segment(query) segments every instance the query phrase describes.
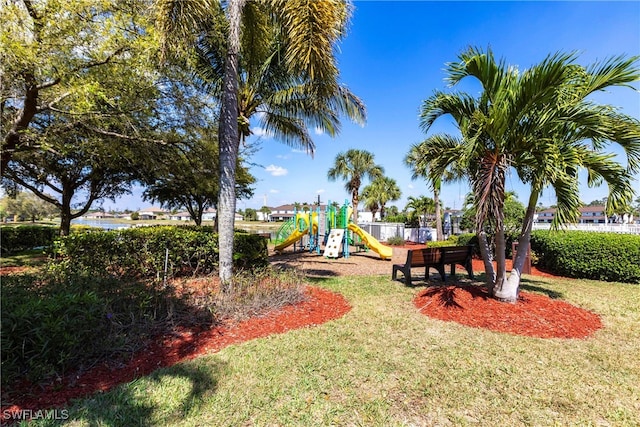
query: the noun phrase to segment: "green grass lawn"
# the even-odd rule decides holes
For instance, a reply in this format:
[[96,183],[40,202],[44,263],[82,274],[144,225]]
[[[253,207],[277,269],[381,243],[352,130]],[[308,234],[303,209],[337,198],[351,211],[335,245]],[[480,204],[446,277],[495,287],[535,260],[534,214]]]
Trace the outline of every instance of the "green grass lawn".
[[47,256],[44,250],[40,249],[25,250],[15,254],[0,257],[0,266],[5,267],[34,267],[42,265],[46,262]]
[[[492,426],[521,425],[580,425],[625,426],[640,425],[640,286],[589,281],[540,279],[529,276],[525,286],[559,293],[566,301],[601,314],[604,328],[585,340],[540,339],[496,333],[432,319],[418,313],[411,300],[418,289],[409,289],[385,276],[336,278],[316,281],[316,285],[344,294],[354,308],[343,318],[323,324],[251,341],[159,371],[108,392],[77,401],[69,408],[71,426],[142,426],[333,425],[488,425]],[[53,420],[32,425],[50,425]]]

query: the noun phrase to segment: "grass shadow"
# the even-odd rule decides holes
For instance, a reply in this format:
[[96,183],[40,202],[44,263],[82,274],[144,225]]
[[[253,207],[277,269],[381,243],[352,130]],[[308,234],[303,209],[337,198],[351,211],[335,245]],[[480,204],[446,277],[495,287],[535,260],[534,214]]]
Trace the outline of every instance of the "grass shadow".
[[564,299],[564,293],[549,289],[545,287],[546,283],[541,281],[528,279],[521,279],[520,290],[539,293],[543,294],[547,296],[552,299]]
[[[61,423],[55,422],[45,425],[60,425],[75,421],[93,426],[100,425],[122,425],[155,426],[161,418],[162,422],[179,421],[194,411],[197,411],[206,400],[206,396],[216,392],[221,377],[225,372],[227,364],[212,357],[193,362],[184,363],[156,371],[147,377],[124,384],[105,394],[95,394],[93,397],[76,402],[69,410],[69,419]],[[166,382],[173,384],[185,379],[189,384],[186,393],[184,387],[162,386]],[[173,390],[173,395],[166,395],[159,391],[156,395],[147,393],[151,390]],[[181,391],[178,395],[176,388]]]

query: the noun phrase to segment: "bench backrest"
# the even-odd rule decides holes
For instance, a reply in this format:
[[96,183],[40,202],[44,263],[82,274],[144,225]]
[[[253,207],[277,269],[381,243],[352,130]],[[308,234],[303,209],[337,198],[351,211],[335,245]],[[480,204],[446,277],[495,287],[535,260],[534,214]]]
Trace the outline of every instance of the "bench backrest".
[[473,246],[454,246],[450,247],[441,247],[442,251],[443,263],[447,264],[455,262],[461,262],[465,261],[469,257],[470,257],[472,252]]
[[407,254],[407,258],[406,265],[409,265],[417,267],[425,266],[428,264],[439,263],[441,255],[440,248],[424,248],[422,249],[417,249],[409,250]]

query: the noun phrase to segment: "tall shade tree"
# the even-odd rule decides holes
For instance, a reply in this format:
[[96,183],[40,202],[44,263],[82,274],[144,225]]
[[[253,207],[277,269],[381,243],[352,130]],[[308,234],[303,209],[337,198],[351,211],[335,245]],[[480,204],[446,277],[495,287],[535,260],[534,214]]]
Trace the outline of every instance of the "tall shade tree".
[[57,208],[61,219],[60,228],[60,235],[69,235],[71,221],[87,213],[95,201],[106,198],[112,199],[129,191],[130,183],[137,178],[136,151],[123,144],[93,136],[91,131],[68,131],[62,136],[48,139],[50,149],[31,152],[16,152],[7,165],[5,178],[21,187],[28,189],[39,198]]
[[220,277],[226,291],[232,286],[233,238],[235,211],[235,172],[241,128],[246,125],[246,120],[238,114],[241,103],[240,89],[241,61],[243,57],[250,58],[251,54],[243,55],[243,39],[252,40],[259,45],[264,40],[270,40],[265,36],[264,29],[269,28],[279,35],[285,72],[306,82],[317,103],[330,105],[337,91],[339,74],[334,53],[334,44],[344,36],[350,13],[349,2],[334,0],[320,0],[311,2],[303,0],[284,0],[247,2],[243,0],[188,2],[180,0],[156,0],[159,27],[162,33],[181,43],[182,47],[195,45],[203,36],[204,32],[218,31],[225,47],[224,60],[222,70],[221,107],[219,133],[221,174],[219,205]]
[[[606,182],[610,186],[606,209],[611,210],[627,204],[633,194],[632,188],[633,176],[640,168],[640,130],[638,120],[620,113],[614,107],[598,105],[586,98],[594,92],[614,86],[626,86],[639,79],[638,58],[614,57],[584,68],[576,63],[577,55],[560,53],[550,55],[540,63],[522,72],[502,61],[496,61],[492,52],[471,48],[461,54],[458,62],[448,64],[448,79],[453,86],[466,77],[476,78],[484,88],[478,98],[465,93],[446,93],[437,91],[423,103],[420,117],[422,129],[427,132],[435,120],[444,115],[451,115],[457,123],[461,136],[433,135],[425,141],[425,148],[430,154],[428,176],[433,179],[441,176],[447,169],[466,170],[472,189],[477,216],[477,230],[486,271],[489,292],[499,300],[516,302],[526,251],[519,251],[510,276],[507,280],[505,261],[504,212],[506,174],[515,169],[522,181],[531,185],[531,193],[519,241],[520,248],[528,247],[533,219],[538,198],[544,188],[551,186],[555,190],[559,213],[553,218],[556,227],[576,219],[579,213],[578,172],[586,168],[589,186]],[[611,143],[618,143],[627,156],[627,167],[616,162],[613,155],[603,151]],[[497,268],[493,269],[487,238],[488,229],[495,234]]]
[[376,200],[380,210],[382,221],[385,217],[385,207],[388,202],[400,199],[402,193],[395,180],[391,178],[383,176],[379,176],[373,180],[370,184],[363,189],[363,195],[367,194],[367,198]]
[[383,167],[375,163],[373,154],[365,150],[349,149],[348,151],[338,154],[335,159],[334,164],[328,171],[328,179],[332,181],[339,179],[345,180],[345,190],[351,194],[353,213],[353,222],[357,223],[357,214],[359,202],[360,189],[363,179],[367,178],[372,181],[383,176],[384,172]]
[[[34,122],[40,121],[39,126],[53,113],[67,118],[70,126],[75,122],[81,122],[85,129],[107,136],[118,134],[124,138],[135,139],[142,137],[136,124],[136,117],[148,108],[140,104],[137,109],[129,109],[132,99],[144,100],[153,94],[155,78],[152,59],[158,51],[158,44],[147,15],[143,13],[144,3],[131,0],[108,0],[97,2],[92,0],[48,1],[17,0],[3,1],[0,10],[0,92],[1,170],[3,175],[14,153],[39,150],[46,147],[46,141],[32,136]],[[113,76],[121,77],[117,82]]]
[[[146,188],[143,194],[143,199],[158,202],[164,207],[171,209],[186,209],[192,219],[198,226],[202,224],[202,218],[205,211],[210,208],[218,210],[219,178],[218,146],[215,135],[209,135],[202,138],[181,146],[174,146],[164,152],[164,162],[154,162],[154,170],[146,174]],[[237,164],[236,197],[240,199],[250,198],[253,194],[251,185],[255,183],[255,179],[250,173],[240,156]]]

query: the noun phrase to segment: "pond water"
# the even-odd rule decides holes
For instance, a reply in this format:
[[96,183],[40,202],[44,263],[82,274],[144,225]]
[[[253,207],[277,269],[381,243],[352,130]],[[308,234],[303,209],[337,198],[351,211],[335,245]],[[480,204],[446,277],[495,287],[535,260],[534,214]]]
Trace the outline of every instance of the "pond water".
[[116,222],[108,220],[108,219],[104,220],[94,219],[87,219],[80,218],[72,220],[72,225],[82,225],[100,228],[107,230],[113,230],[118,229],[129,228],[130,226],[129,224]]

